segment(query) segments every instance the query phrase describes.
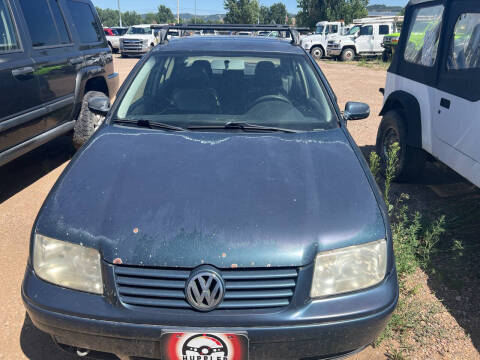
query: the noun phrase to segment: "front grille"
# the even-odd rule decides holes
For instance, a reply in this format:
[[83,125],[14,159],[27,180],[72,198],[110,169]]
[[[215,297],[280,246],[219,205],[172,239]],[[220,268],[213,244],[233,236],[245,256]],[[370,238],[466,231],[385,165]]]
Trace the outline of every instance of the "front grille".
[[142,44],[143,44],[142,40],[128,39],[123,39],[122,38],[123,50],[128,51],[138,52],[142,51]]
[[[226,270],[220,272],[225,282],[225,297],[217,309],[256,309],[288,306],[294,293],[297,277],[297,270],[293,268],[270,269]],[[189,270],[143,268],[117,265],[115,269],[115,276],[119,297],[122,302],[129,305],[160,308],[190,308],[185,297],[185,284],[191,274]]]

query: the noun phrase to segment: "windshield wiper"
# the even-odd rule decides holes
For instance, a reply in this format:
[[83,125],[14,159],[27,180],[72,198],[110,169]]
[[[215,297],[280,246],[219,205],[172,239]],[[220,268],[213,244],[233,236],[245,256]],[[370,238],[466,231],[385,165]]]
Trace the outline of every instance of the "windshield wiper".
[[296,133],[300,131],[296,130],[276,127],[265,126],[247,123],[248,122],[235,122],[231,121],[233,122],[228,122],[224,124],[214,125],[196,125],[188,126],[187,129],[192,130],[197,130],[220,129],[239,129],[245,131],[266,131],[275,132]]
[[185,131],[185,129],[184,128],[171,125],[164,123],[146,120],[140,120],[118,119],[114,119],[114,123],[127,124],[131,124],[136,125],[140,127],[144,127],[151,128],[168,130],[177,131]]

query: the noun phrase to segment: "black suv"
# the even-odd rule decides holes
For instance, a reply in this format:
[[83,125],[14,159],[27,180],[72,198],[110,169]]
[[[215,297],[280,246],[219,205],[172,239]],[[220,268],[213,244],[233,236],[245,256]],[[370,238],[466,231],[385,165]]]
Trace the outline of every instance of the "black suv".
[[114,73],[113,60],[95,9],[89,0],[0,0],[0,166],[59,135],[66,133],[75,128],[73,140],[76,146],[83,144],[103,119],[91,113],[86,105],[89,98],[93,96],[114,96],[118,86],[118,74]]

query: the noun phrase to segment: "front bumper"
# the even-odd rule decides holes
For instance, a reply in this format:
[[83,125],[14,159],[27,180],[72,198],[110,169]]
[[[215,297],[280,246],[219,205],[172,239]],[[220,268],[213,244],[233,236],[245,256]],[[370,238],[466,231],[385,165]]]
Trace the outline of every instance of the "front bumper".
[[342,49],[340,48],[327,47],[327,56],[339,56],[341,53]]
[[[26,309],[35,326],[51,335],[60,344],[114,354],[124,360],[133,357],[156,358],[161,357],[160,340],[162,333],[170,330],[200,332],[207,330],[214,332],[246,332],[249,339],[249,359],[326,359],[350,354],[374,341],[385,326],[397,303],[398,291],[396,272],[392,271],[380,285],[364,291],[335,297],[297,303],[294,299],[289,306],[278,310],[242,312],[227,310],[201,313],[188,309],[143,309],[122,304],[114,293],[107,293],[103,296],[84,293],[49,284],[38,278],[29,266],[21,290]],[[105,280],[106,288],[115,289],[108,274]],[[296,291],[306,290],[301,288]]]

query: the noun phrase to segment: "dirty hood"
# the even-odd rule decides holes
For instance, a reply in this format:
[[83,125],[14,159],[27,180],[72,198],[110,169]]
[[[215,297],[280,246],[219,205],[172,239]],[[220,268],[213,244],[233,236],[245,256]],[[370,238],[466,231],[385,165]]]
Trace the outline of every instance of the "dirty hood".
[[206,133],[196,132],[174,133],[117,126],[104,126],[95,136],[73,159],[49,195],[38,217],[35,230],[41,234],[99,249],[107,263],[119,258],[124,264],[173,267],[193,267],[203,264],[211,264],[220,268],[239,267],[300,266],[312,262],[317,252],[379,239],[385,237],[385,228],[374,194],[356,155],[341,129],[310,133],[285,134]]

